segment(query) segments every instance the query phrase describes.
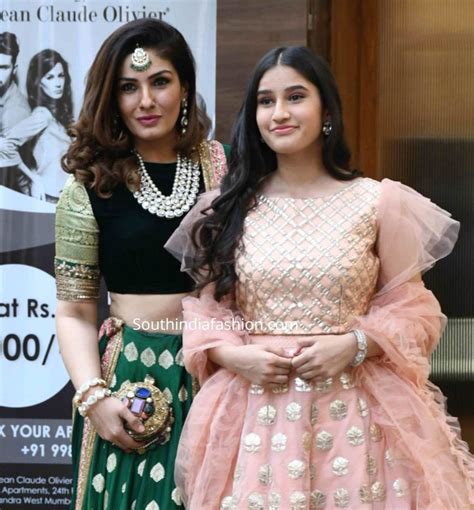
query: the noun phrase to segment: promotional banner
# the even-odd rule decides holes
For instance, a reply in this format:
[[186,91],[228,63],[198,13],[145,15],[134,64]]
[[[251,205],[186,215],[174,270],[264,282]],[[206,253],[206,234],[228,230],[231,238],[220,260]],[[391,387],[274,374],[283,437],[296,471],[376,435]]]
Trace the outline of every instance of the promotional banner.
[[66,127],[77,118],[81,107],[86,74],[103,40],[113,31],[126,22],[145,17],[161,19],[177,27],[183,34],[193,51],[198,69],[197,88],[210,119],[215,119],[216,0],[130,0],[126,2],[105,0],[3,0],[0,9],[0,510],[67,508],[71,493],[71,401],[73,389],[62,362],[55,333],[55,284],[53,270],[55,205],[67,176],[61,169],[60,160],[70,142]]

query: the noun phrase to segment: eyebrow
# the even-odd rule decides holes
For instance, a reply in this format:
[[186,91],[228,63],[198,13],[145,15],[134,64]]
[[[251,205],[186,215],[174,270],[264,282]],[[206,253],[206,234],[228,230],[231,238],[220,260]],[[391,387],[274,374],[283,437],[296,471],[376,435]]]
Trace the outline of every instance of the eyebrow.
[[[172,71],[167,69],[162,69],[164,70],[161,70],[148,77],[149,80],[153,79],[163,74],[167,73],[172,74]],[[128,77],[119,77],[118,80],[121,81],[127,81],[134,82],[138,80],[136,78]]]
[[[308,91],[307,87],[306,87],[303,85],[297,84],[299,85],[293,85],[285,88],[284,91],[286,92],[290,92],[296,90],[302,89]],[[257,95],[268,94],[273,92],[272,90],[268,89],[263,89],[265,90],[261,90],[257,91]]]

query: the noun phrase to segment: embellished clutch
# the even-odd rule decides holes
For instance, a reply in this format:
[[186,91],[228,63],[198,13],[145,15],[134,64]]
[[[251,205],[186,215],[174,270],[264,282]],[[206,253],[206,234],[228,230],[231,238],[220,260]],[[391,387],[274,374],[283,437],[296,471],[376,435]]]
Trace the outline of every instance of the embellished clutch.
[[139,433],[131,429],[127,429],[128,434],[135,440],[144,443],[136,452],[143,453],[151,446],[157,444],[164,444],[169,440],[172,426],[174,419],[171,406],[162,391],[154,385],[154,378],[147,374],[143,382],[124,382],[114,396],[122,401],[129,409],[133,414],[140,418],[145,428],[143,432]]

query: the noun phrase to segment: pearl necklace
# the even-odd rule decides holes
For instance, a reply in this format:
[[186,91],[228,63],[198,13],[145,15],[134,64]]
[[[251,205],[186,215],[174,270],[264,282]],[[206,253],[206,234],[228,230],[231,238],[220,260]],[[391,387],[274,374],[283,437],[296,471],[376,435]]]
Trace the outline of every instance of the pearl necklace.
[[190,209],[195,203],[199,190],[199,186],[200,168],[199,163],[193,163],[192,160],[177,154],[177,161],[176,172],[171,195],[167,196],[163,195],[151,178],[147,171],[142,156],[135,150],[139,165],[138,169],[141,181],[140,189],[133,194],[142,208],[159,217],[171,218],[180,217]]

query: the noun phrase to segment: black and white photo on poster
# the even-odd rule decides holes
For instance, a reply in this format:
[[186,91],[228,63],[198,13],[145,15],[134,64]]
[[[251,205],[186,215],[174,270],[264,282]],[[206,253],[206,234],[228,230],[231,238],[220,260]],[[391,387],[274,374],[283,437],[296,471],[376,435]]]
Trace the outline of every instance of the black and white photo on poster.
[[[68,64],[59,52],[48,48],[40,51],[31,58],[28,66],[26,82],[27,106],[16,82],[16,61],[19,50],[16,34],[9,32],[0,33],[0,54],[5,63],[5,75],[2,89],[4,101],[2,114],[2,130],[0,162],[2,169],[2,181],[13,189],[38,199],[56,203],[65,181],[66,176],[61,167],[61,159],[70,141],[66,131],[72,120],[72,98],[71,81]],[[24,112],[28,112],[27,116],[23,117]]]

